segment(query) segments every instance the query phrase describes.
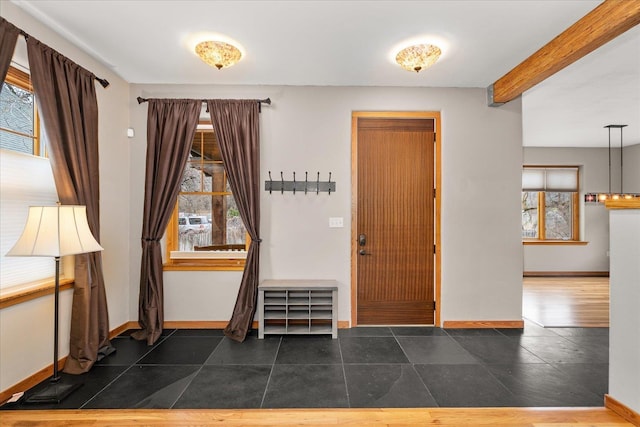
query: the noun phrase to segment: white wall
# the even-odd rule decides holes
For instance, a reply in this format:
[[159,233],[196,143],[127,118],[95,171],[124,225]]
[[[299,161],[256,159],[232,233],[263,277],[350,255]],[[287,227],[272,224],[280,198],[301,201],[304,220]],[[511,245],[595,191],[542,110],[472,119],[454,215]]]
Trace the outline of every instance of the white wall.
[[[580,232],[581,240],[588,242],[588,245],[524,245],[524,271],[576,271],[594,272],[609,271],[609,259],[607,255],[609,248],[609,234],[608,213],[603,204],[584,204],[584,194],[592,192],[608,192],[609,176],[608,167],[609,157],[607,148],[555,148],[525,147],[523,151],[524,160],[523,164],[534,165],[566,165],[581,166],[580,185],[580,220],[581,228]],[[612,188],[615,192],[619,188],[619,164],[612,164]],[[612,158],[618,159],[619,151],[612,150]]]
[[[339,282],[339,320],[350,320],[351,111],[442,111],[442,155],[442,320],[521,320],[521,301],[522,248],[520,237],[521,111],[519,100],[497,108],[487,107],[485,89],[246,86],[242,87],[147,85],[131,85],[130,103],[134,105],[136,97],[177,98],[272,98],[272,105],[263,107],[261,117],[261,181],[267,180],[269,170],[278,177],[281,170],[288,176],[320,172],[324,180],[330,171],[337,184],[336,193],[315,195],[261,193],[261,258],[260,279],[312,278],[335,279]],[[165,320],[228,320],[235,301],[241,272],[165,272]],[[132,278],[130,316],[137,319],[137,306],[145,156],[147,104],[131,107],[131,123],[137,134],[131,144],[131,233],[132,261],[130,273]],[[345,228],[328,229],[328,217],[344,217]]]
[[623,188],[625,192],[634,193],[640,193],[640,144],[636,144],[636,145],[625,147],[623,151]]
[[[105,90],[96,82],[96,89],[98,98],[99,118],[101,217],[101,243],[104,248],[103,260],[111,330],[132,319],[129,312],[129,291],[131,284],[129,269],[130,260],[128,235],[130,207],[129,182],[129,142],[126,136],[129,111],[129,85],[107,68],[63,39],[10,2],[2,1],[2,16],[25,31],[111,83]],[[52,363],[53,341],[53,296],[48,296],[0,310],[0,391],[6,389]],[[72,292],[66,291],[61,293],[60,319],[60,357],[68,354],[70,308]]]
[[640,209],[610,210],[611,234],[611,260],[610,293],[611,314],[610,321],[609,395],[634,411],[640,412],[640,333],[640,313],[638,306],[640,299]]

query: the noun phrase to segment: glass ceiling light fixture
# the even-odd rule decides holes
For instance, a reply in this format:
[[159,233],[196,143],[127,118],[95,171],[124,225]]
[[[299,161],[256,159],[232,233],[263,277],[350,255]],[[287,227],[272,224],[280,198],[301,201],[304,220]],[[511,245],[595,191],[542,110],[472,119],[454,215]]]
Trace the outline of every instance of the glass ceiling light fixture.
[[[608,128],[609,138],[608,151],[609,149],[609,188],[608,193],[585,193],[585,202],[592,203],[603,203],[608,200],[631,199],[640,198],[640,194],[634,193],[624,193],[623,188],[623,128],[628,125],[620,125],[613,124],[604,126],[604,128]],[[611,128],[620,129],[620,193],[613,193],[611,187]]]
[[435,45],[429,44],[420,44],[407,47],[398,52],[395,59],[398,64],[406,70],[418,72],[431,66],[437,61],[441,54],[441,49]]
[[204,62],[219,69],[230,67],[236,63],[241,59],[242,55],[241,51],[236,47],[228,43],[220,41],[204,41],[199,43],[195,47],[195,52]]

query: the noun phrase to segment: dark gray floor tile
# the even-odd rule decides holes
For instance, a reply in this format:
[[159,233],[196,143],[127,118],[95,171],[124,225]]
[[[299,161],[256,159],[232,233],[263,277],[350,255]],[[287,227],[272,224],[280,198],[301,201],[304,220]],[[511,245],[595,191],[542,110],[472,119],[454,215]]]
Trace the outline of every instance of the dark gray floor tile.
[[224,366],[204,366],[196,376],[173,407],[182,409],[191,408],[195,409],[208,408],[260,408],[271,369],[271,365],[226,365]]
[[224,337],[223,329],[180,329],[176,330],[172,337],[182,337],[186,336],[191,337]]
[[454,338],[462,347],[483,363],[489,364],[512,363],[545,363],[543,361],[521,346],[518,339],[500,336],[498,337],[481,337],[462,336]]
[[357,337],[378,336],[389,337],[394,336],[389,327],[365,327],[360,326],[352,328],[344,328],[338,330],[338,337]]
[[276,364],[338,364],[342,363],[340,352],[340,345],[337,339],[333,339],[329,336],[283,336],[276,359]]
[[94,366],[88,373],[77,375],[72,375],[60,373],[61,378],[58,383],[63,385],[80,384],[82,385],[70,393],[61,403],[39,404],[25,403],[25,399],[33,394],[38,392],[51,384],[49,380],[44,381],[26,392],[23,398],[18,402],[11,404],[6,404],[2,406],[2,410],[35,409],[35,410],[56,409],[77,409],[81,408],[83,404],[89,400],[126,370],[128,366]]
[[195,376],[200,368],[199,366],[143,366],[135,365],[128,370],[86,404],[83,408],[91,409],[101,408],[105,409],[140,408],[169,409],[174,404]]
[[359,364],[368,363],[409,363],[409,361],[400,347],[395,338],[391,337],[350,337],[348,338],[339,338],[342,355],[343,363],[355,363]]
[[524,323],[524,328],[520,329],[514,328],[507,328],[495,329],[503,335],[511,337],[532,336],[557,336],[557,334],[552,330],[541,326],[531,321],[525,320]]
[[146,341],[140,341],[127,337],[110,339],[112,346],[117,350],[114,352],[107,356],[106,356],[95,364],[96,366],[103,365],[124,365],[129,366],[134,364],[152,350],[156,346],[148,346]]
[[415,365],[416,370],[439,406],[444,407],[504,407],[517,406],[518,401],[514,395],[488,371],[484,365]]
[[221,337],[175,337],[171,336],[166,339],[157,346],[137,363],[142,364],[167,364],[171,365],[182,364],[197,364],[201,365],[205,362],[222,339]]
[[603,360],[603,355],[599,352],[592,352],[591,349],[585,348],[580,345],[565,338],[559,336],[557,337],[524,337],[520,338],[520,344],[525,348],[547,363],[590,363],[605,362],[608,360]]
[[386,365],[348,365],[344,367],[349,398],[350,407],[354,408],[373,407],[434,407],[438,405],[428,391],[412,366],[407,364],[390,364]]
[[608,392],[609,365],[605,363],[583,363],[579,364],[569,363],[563,363],[561,364],[552,364],[552,366],[562,372],[568,379],[568,383],[579,385],[592,392],[602,397]]
[[547,328],[552,331],[558,335],[567,337],[576,336],[590,336],[597,335],[595,336],[609,335],[609,328]]
[[392,327],[391,329],[395,337],[408,336],[447,336],[447,333],[443,329],[435,327],[422,327],[419,326],[415,327]]
[[348,402],[342,365],[279,365],[275,364],[266,391],[262,407],[267,408],[327,408],[348,407]]
[[473,364],[479,362],[474,357],[452,338],[447,336],[437,337],[398,337],[397,339],[402,349],[411,363],[428,364]]
[[495,329],[489,328],[457,328],[453,329],[447,329],[445,330],[448,335],[453,337],[458,336],[501,336],[502,334]]
[[519,400],[518,406],[543,407],[582,406],[603,406],[603,398],[575,383],[570,382],[569,378],[550,365],[544,364],[515,364],[511,365],[489,365],[488,368],[494,376],[510,390]]
[[569,336],[565,338],[574,343],[588,352],[590,362],[601,363],[608,363],[609,359],[609,335],[584,335],[582,336],[578,335],[576,336]]
[[206,362],[207,365],[222,364],[226,365],[233,364],[271,365],[275,361],[281,339],[281,336],[269,336],[264,339],[259,339],[256,337],[248,337],[241,343],[225,337],[216,348]]

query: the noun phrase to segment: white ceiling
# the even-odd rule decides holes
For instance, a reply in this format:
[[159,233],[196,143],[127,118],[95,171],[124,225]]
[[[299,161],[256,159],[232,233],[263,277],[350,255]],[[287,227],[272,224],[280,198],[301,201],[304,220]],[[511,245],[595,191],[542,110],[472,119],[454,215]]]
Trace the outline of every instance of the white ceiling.
[[[108,66],[129,83],[180,84],[379,86],[487,87],[599,4],[602,0],[535,0],[356,1],[306,0],[299,1],[87,0],[10,0]],[[640,30],[638,26],[540,84],[523,95],[524,146],[607,146],[607,134],[603,126],[609,124],[629,124],[624,133],[625,145],[640,143]],[[239,44],[244,52],[244,58],[233,67],[219,71],[207,65],[194,55],[192,47],[205,36],[220,35]],[[441,59],[431,68],[418,73],[407,72],[392,62],[395,54],[402,46],[415,41],[434,41],[444,50]]]

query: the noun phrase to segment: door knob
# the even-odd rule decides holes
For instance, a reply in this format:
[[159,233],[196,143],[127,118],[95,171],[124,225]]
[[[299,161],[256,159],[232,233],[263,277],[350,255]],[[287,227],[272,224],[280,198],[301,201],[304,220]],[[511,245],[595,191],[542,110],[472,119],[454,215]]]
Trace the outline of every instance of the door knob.
[[371,255],[371,253],[367,253],[364,249],[360,249],[359,251],[359,255]]

